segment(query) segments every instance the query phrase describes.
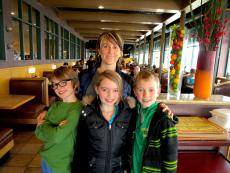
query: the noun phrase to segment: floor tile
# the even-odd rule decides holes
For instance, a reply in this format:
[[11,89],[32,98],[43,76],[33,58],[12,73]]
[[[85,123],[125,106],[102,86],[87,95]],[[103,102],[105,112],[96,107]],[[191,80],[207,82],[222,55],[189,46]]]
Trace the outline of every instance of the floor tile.
[[23,173],[41,173],[41,169],[39,168],[35,168],[29,167],[31,168],[27,168]]
[[37,154],[29,164],[28,167],[40,167],[41,165],[41,159],[39,154]]
[[35,155],[27,154],[16,154],[14,157],[9,159],[4,165],[7,166],[27,166],[33,158]]
[[40,140],[34,135],[35,136],[31,136],[33,137],[28,141],[28,143],[33,144],[42,144],[44,143]]
[[15,142],[14,146],[10,151],[10,153],[17,154],[23,147],[24,145],[25,147],[25,143],[18,143],[16,144]]
[[17,154],[36,154],[40,151],[42,144],[25,144],[18,152]]
[[25,167],[0,167],[0,173],[24,173],[25,169]]
[[32,138],[33,134],[34,133],[28,132],[24,132],[22,133],[18,133],[14,135],[14,140],[16,144],[19,143],[26,143]]

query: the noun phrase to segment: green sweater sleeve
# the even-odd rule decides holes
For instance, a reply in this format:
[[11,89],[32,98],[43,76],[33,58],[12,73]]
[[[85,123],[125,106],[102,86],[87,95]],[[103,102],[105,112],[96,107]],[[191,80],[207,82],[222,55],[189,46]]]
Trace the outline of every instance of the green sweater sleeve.
[[65,137],[72,133],[74,131],[75,131],[78,124],[80,115],[80,109],[75,107],[66,113],[68,113],[67,119],[66,117],[67,123],[61,126],[53,124],[48,120],[47,120],[41,125],[37,127],[35,133],[38,138],[45,142],[52,143],[54,144],[59,143],[65,139]]

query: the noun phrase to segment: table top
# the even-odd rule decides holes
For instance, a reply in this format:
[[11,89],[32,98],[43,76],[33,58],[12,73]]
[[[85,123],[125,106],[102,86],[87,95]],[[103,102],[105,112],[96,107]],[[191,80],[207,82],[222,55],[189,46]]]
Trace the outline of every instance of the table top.
[[14,109],[31,100],[34,98],[35,98],[35,96],[29,95],[0,95],[0,109]]
[[177,97],[170,97],[170,95],[166,93],[161,93],[159,97],[158,96],[157,101],[166,103],[167,104],[191,104],[208,105],[230,105],[230,97],[221,95],[212,95],[207,99],[200,99],[195,97],[194,94],[181,94]]

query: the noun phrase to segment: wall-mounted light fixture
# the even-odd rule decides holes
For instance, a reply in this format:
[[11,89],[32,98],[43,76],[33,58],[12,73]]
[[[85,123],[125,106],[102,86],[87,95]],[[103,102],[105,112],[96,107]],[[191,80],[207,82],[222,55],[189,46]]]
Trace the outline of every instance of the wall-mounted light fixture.
[[72,62],[72,66],[76,65],[76,62]]
[[58,67],[54,64],[52,64],[51,69],[54,70]]
[[32,77],[36,77],[36,68],[34,67],[29,67],[28,70],[29,76]]

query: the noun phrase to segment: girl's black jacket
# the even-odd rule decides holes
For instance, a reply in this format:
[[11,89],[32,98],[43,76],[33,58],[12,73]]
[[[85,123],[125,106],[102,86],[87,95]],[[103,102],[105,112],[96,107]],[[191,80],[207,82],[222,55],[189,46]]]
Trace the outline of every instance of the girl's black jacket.
[[118,111],[114,120],[110,127],[109,124],[102,115],[100,108],[100,102],[97,98],[91,105],[87,105],[83,110],[79,121],[77,143],[75,149],[75,156],[73,162],[73,173],[86,173],[90,172],[95,173],[123,173],[125,168],[128,163],[126,163],[128,159],[126,158],[128,150],[129,151],[131,150],[126,147],[132,147],[126,145],[127,143],[129,123],[131,118],[131,109],[127,106],[121,101],[118,106]]

